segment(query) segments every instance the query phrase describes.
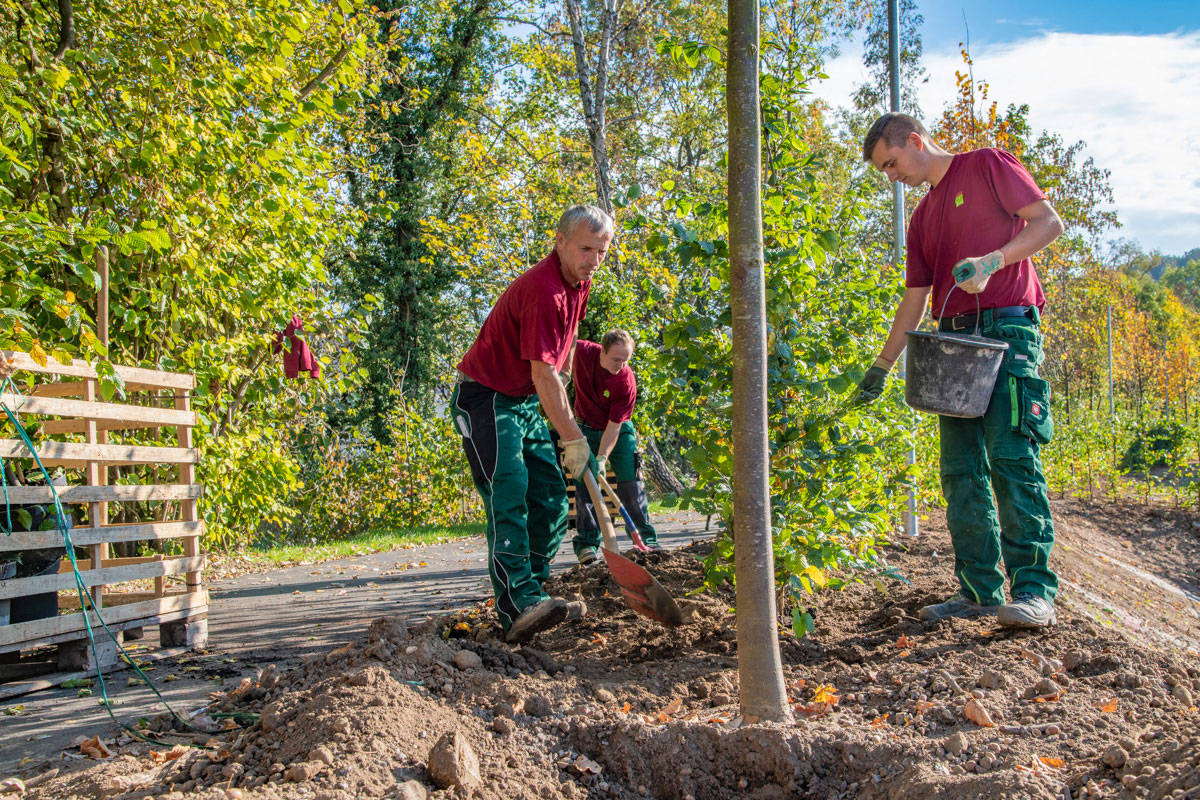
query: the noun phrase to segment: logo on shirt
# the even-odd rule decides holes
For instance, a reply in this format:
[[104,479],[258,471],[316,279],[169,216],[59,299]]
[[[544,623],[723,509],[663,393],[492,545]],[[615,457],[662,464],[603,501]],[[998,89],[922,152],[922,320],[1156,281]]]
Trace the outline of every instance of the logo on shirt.
[[961,207],[964,203],[964,199],[963,194],[960,190],[955,197],[954,204],[955,202],[955,207]]
[[610,391],[606,389],[603,393],[603,397],[607,399],[608,398],[610,398]]

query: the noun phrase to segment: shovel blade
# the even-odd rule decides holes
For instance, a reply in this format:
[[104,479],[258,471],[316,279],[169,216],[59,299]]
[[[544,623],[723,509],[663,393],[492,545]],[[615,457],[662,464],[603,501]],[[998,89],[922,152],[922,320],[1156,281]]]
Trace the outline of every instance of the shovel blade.
[[683,623],[683,612],[670,595],[647,570],[624,556],[607,548],[602,548],[605,559],[611,573],[626,600],[634,610],[669,627],[675,627]]

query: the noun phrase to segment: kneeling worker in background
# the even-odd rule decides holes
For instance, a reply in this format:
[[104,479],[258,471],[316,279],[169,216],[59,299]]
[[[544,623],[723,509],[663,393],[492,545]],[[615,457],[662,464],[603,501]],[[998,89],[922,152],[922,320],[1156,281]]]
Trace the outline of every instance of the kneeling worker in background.
[[[1040,317],[1046,298],[1030,257],[1059,237],[1064,225],[1032,177],[1013,155],[991,147],[953,155],[937,145],[917,119],[893,112],[876,120],[864,140],[863,157],[891,179],[914,187],[932,185],[913,213],[908,227],[906,288],[885,346],[860,385],[859,400],[870,401],[882,394],[888,372],[907,344],[906,331],[918,328],[931,294],[940,331],[979,334],[1008,344],[987,411],[977,419],[940,416],[940,473],[960,592],[946,601],[921,608],[919,617],[926,620],[992,614],[1007,627],[1038,628],[1054,624],[1058,580],[1048,563],[1055,536],[1039,449],[1052,435],[1048,385],[1036,369],[1043,359]],[[1011,587],[1012,600],[1005,605],[1003,561]]]
[[[636,434],[631,418],[636,401],[636,379],[628,364],[636,346],[630,334],[623,330],[609,330],[600,344],[587,340],[577,341],[574,358],[575,411],[582,431],[596,455],[601,475],[605,474],[607,463],[611,463],[617,482],[615,489],[622,505],[626,508],[645,544],[652,550],[661,550],[655,529],[649,522],[646,495],[641,477],[641,458],[637,448]],[[583,484],[576,482],[577,531],[572,547],[581,564],[590,564],[597,559],[601,538],[590,497]]]

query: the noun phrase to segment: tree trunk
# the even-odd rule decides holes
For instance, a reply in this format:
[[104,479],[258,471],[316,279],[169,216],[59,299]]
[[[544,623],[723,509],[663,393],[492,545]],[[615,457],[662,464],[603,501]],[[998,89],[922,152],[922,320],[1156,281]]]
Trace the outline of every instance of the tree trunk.
[[734,469],[733,495],[740,706],[742,715],[772,721],[790,721],[777,633],[769,480],[769,446],[767,432],[765,282],[761,210],[761,151],[759,101],[759,0],[728,0],[728,27],[727,106],[729,138],[728,189],[733,358],[733,435]]
[[571,37],[580,89],[581,103],[596,171],[598,204],[608,213],[612,213],[610,168],[607,156],[605,115],[608,66],[611,40],[621,2],[617,0],[603,0],[601,16],[601,40],[593,82],[586,52],[586,42],[580,0],[566,0],[565,4],[571,28]]
[[676,498],[681,497],[685,489],[683,484],[669,467],[657,447],[654,437],[645,437],[642,443],[650,482],[660,497],[672,493]]

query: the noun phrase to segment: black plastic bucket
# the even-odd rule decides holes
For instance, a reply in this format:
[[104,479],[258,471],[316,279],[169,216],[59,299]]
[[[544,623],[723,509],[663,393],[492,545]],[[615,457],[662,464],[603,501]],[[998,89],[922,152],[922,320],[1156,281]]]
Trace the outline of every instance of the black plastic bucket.
[[980,417],[986,412],[1000,367],[1008,344],[977,335],[979,328],[978,297],[975,334],[907,331],[905,398],[907,405],[918,411],[961,418]]

